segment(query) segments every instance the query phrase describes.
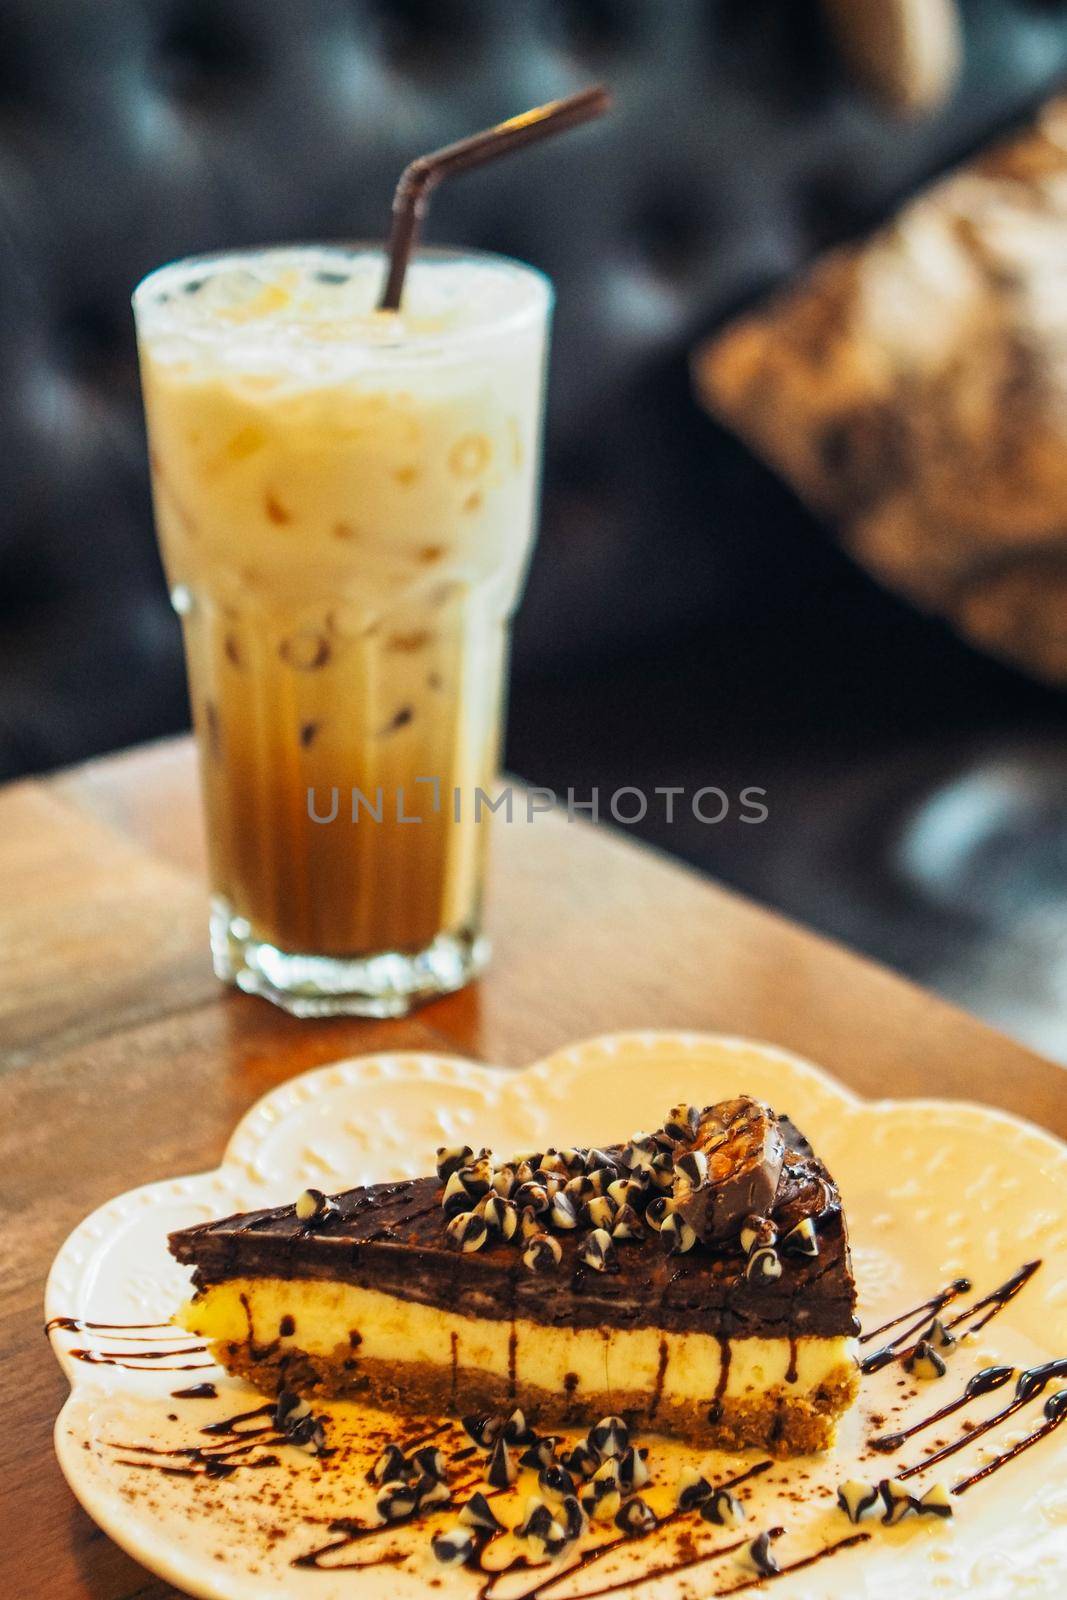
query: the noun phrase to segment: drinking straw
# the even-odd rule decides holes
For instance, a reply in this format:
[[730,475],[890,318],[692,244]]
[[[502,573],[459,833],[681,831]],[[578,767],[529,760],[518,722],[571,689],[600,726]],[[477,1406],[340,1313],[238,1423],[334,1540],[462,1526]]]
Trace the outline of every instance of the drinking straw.
[[403,170],[394,195],[388,253],[388,271],[378,309],[395,311],[400,308],[406,272],[432,192],[446,176],[489,162],[533,143],[596,118],[608,110],[612,99],[604,86],[598,85],[540,106],[414,160]]

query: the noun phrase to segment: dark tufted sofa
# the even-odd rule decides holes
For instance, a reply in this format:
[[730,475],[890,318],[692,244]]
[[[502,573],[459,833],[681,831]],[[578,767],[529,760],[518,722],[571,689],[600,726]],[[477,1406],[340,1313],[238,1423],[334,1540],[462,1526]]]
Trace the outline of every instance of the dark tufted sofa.
[[[826,728],[860,728],[899,761],[924,730],[945,748],[983,704],[994,719],[1045,715],[1038,692],[978,659],[859,576],[769,475],[701,415],[691,396],[686,359],[696,337],[836,239],[863,231],[919,183],[1026,111],[1067,68],[1067,9],[1051,0],[965,0],[965,79],[944,112],[911,123],[894,119],[852,87],[823,33],[815,0],[0,0],[0,775],[44,768],[180,727],[186,718],[178,630],[168,609],[151,526],[128,293],[146,269],[181,254],[269,240],[381,234],[396,173],[414,153],[599,77],[614,85],[619,108],[609,121],[452,185],[435,200],[430,238],[507,251],[541,265],[558,284],[543,535],[518,628],[510,758],[523,772],[565,785],[626,761],[626,778],[711,757],[749,781],[787,769],[792,783],[850,752]],[[768,856],[678,835],[666,842],[765,893]],[[833,926],[827,906],[796,892],[793,906]],[[778,872],[779,898],[789,902],[789,863]]]

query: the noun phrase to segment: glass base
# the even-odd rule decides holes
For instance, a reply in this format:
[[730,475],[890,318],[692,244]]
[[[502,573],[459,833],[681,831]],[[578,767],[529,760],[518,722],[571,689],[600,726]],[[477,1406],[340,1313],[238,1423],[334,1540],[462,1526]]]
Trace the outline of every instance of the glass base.
[[212,899],[210,929],[214,971],[219,978],[245,992],[261,996],[295,1016],[305,1018],[352,1015],[383,1019],[404,1016],[421,1003],[459,990],[484,970],[489,956],[489,941],[480,933],[441,934],[415,955],[389,951],[363,958],[341,958],[285,952],[254,937],[246,920],[235,915],[227,901]]

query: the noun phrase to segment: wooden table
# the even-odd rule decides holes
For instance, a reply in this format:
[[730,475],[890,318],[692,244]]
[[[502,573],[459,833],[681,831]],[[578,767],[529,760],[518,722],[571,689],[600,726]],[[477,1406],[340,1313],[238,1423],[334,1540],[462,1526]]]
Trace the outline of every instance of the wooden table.
[[202,843],[191,746],[180,740],[0,790],[0,1346],[0,1595],[20,1600],[162,1600],[176,1591],[153,1579],[101,1535],[70,1497],[52,1457],[49,1434],[66,1386],[40,1332],[43,1282],[53,1253],[82,1216],[122,1188],[215,1165],[236,1121],[260,1095],[286,1076],[346,1054],[405,1046],[449,1050],[515,1066],[579,1036],[628,1027],[720,1029],[774,1041],[814,1058],[864,1094],[965,1096],[1013,1109],[1067,1136],[1067,1080],[1061,1070],[913,986],[618,836],[552,815],[498,829],[490,911],[497,954],[485,981],[402,1022],[297,1022],[262,1001],[221,989],[211,974],[206,943]]

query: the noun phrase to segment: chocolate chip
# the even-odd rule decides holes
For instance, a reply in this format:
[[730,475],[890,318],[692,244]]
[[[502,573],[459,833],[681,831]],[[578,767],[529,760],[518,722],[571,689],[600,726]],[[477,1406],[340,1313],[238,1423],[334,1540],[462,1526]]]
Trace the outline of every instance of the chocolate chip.
[[943,1351],[949,1351],[957,1342],[956,1336],[948,1330],[940,1318],[935,1318],[921,1336],[921,1340],[934,1350]]
[[632,1537],[642,1537],[650,1533],[657,1525],[657,1519],[650,1506],[639,1496],[635,1496],[621,1506],[614,1519],[616,1527]]
[[521,1409],[515,1408],[503,1424],[503,1437],[506,1443],[515,1447],[527,1447],[534,1444],[537,1440],[537,1436],[528,1423],[524,1413]]
[[607,1415],[590,1429],[587,1440],[588,1446],[602,1462],[622,1458],[629,1447],[629,1428],[624,1418],[617,1415]]
[[585,1511],[595,1520],[607,1522],[612,1521],[621,1505],[622,1497],[617,1460],[612,1458],[603,1462],[592,1478],[583,1488],[580,1495],[580,1502]]
[[887,1525],[894,1525],[916,1509],[917,1503],[906,1484],[898,1479],[882,1479],[877,1486],[885,1508],[881,1521]]
[[597,1469],[599,1462],[598,1457],[585,1442],[579,1442],[567,1453],[563,1457],[563,1463],[571,1473],[586,1478],[591,1478]]
[[616,1214],[611,1230],[612,1238],[617,1241],[633,1241],[641,1238],[645,1231],[640,1217],[631,1205],[622,1205]]
[[474,1556],[475,1544],[473,1536],[466,1528],[455,1528],[432,1536],[431,1545],[434,1556],[441,1564],[454,1566],[466,1564]]
[[464,1211],[469,1210],[475,1197],[467,1187],[463,1174],[465,1169],[457,1169],[450,1174],[445,1184],[441,1204],[447,1220]]
[[777,1243],[778,1235],[774,1224],[768,1217],[753,1214],[746,1217],[742,1223],[739,1233],[739,1240],[742,1250],[748,1255],[758,1248],[772,1247]]
[[420,1474],[442,1481],[446,1479],[446,1462],[442,1451],[434,1445],[427,1445],[414,1451],[411,1460]]
[[460,1169],[459,1175],[469,1193],[476,1197],[481,1197],[491,1191],[494,1169],[487,1154],[483,1152],[476,1160]]
[[506,1489],[515,1482],[517,1475],[517,1468],[511,1451],[502,1433],[495,1441],[490,1451],[485,1470],[485,1480],[492,1489]]
[[706,1154],[698,1149],[683,1153],[675,1163],[675,1172],[693,1188],[697,1188],[707,1180],[708,1162]]
[[467,1164],[474,1153],[469,1144],[455,1147],[440,1146],[436,1152],[436,1170],[439,1179],[444,1183],[456,1172]]
[[517,1208],[511,1201],[496,1194],[492,1194],[483,1202],[482,1215],[487,1226],[493,1234],[507,1241],[513,1238],[519,1228],[519,1214]]
[[699,1127],[701,1114],[699,1108],[683,1102],[673,1107],[664,1123],[664,1131],[675,1140],[690,1140],[695,1137]]
[[495,1533],[504,1531],[504,1527],[496,1517],[485,1495],[479,1491],[474,1493],[459,1512],[459,1521],[480,1531]]
[[559,1152],[551,1148],[542,1155],[538,1170],[544,1174],[553,1173],[563,1176],[568,1176],[568,1169],[567,1164]]
[[474,1444],[480,1449],[487,1451],[491,1450],[499,1435],[503,1426],[503,1418],[494,1414],[487,1413],[483,1414],[469,1414],[461,1418],[461,1425]]
[[533,1181],[522,1183],[512,1196],[516,1205],[521,1211],[529,1209],[537,1215],[548,1212],[550,1202],[548,1193],[544,1186]]
[[504,1164],[493,1169],[491,1187],[495,1193],[503,1198],[511,1198],[517,1185],[516,1170],[514,1166],[509,1164]]
[[561,1524],[566,1542],[571,1543],[582,1536],[586,1526],[586,1518],[579,1500],[577,1496],[571,1495],[563,1499],[556,1513],[557,1519]]
[[569,1472],[562,1465],[554,1462],[542,1468],[538,1476],[538,1486],[544,1494],[561,1499],[575,1493],[575,1484]]
[[920,1340],[903,1363],[905,1370],[917,1378],[924,1380],[933,1380],[944,1376],[947,1370],[947,1362],[924,1340]]
[[376,1500],[376,1509],[385,1522],[392,1522],[404,1519],[412,1514],[418,1502],[418,1497],[413,1485],[399,1480],[386,1482],[382,1487]]
[[640,1451],[631,1446],[625,1450],[619,1458],[619,1476],[621,1488],[628,1493],[640,1489],[646,1485],[649,1480],[649,1472],[646,1459],[647,1452]]
[[738,1526],[745,1519],[745,1512],[739,1501],[725,1487],[716,1490],[700,1504],[700,1514],[703,1519],[715,1525],[730,1527]]
[[578,1253],[580,1261],[593,1270],[600,1272],[617,1269],[617,1261],[614,1245],[610,1235],[604,1228],[595,1228],[590,1232],[585,1234],[580,1244]]
[[373,1484],[380,1484],[405,1481],[412,1476],[413,1468],[397,1443],[391,1442],[385,1446],[367,1474],[367,1481]]
[[484,1218],[472,1211],[458,1213],[447,1224],[446,1232],[453,1243],[462,1253],[472,1253],[485,1245],[488,1237],[488,1229]]
[[[537,1497],[530,1497],[527,1501],[525,1516],[522,1521],[513,1531],[517,1538],[536,1538],[546,1543],[552,1536],[552,1532],[555,1521],[554,1514],[548,1505]],[[559,1528],[559,1537],[562,1538],[562,1528]]]
[[613,1226],[617,1207],[607,1195],[593,1195],[580,1206],[577,1215],[578,1220],[584,1228],[605,1228],[609,1229]]
[[542,1218],[536,1213],[532,1207],[526,1207],[520,1212],[519,1229],[519,1237],[525,1243],[541,1236],[545,1231]]
[[712,1491],[711,1483],[693,1466],[684,1466],[679,1475],[676,1493],[676,1504],[679,1510],[691,1510],[701,1505],[710,1498]]
[[558,1436],[548,1436],[537,1439],[519,1455],[519,1465],[527,1467],[540,1472],[552,1466],[555,1461],[555,1446],[558,1441]]
[[783,1252],[794,1255],[815,1258],[819,1253],[819,1248],[816,1227],[812,1218],[806,1217],[785,1235],[781,1245]]
[[554,1227],[566,1230],[571,1230],[577,1227],[578,1219],[578,1214],[573,1202],[563,1189],[552,1197],[549,1212],[549,1220]]
[[621,1164],[632,1173],[651,1173],[652,1163],[658,1148],[650,1135],[640,1133],[634,1135],[623,1148],[620,1157]]
[[660,1240],[667,1253],[673,1255],[686,1253],[694,1247],[697,1241],[696,1232],[686,1220],[677,1212],[673,1211],[665,1217],[660,1232]]
[[557,1267],[562,1257],[562,1248],[558,1240],[544,1232],[536,1232],[529,1239],[523,1252],[522,1259],[523,1265],[532,1272],[550,1271]]
[[928,1515],[944,1518],[950,1518],[954,1515],[951,1493],[942,1483],[936,1483],[914,1503],[914,1508],[919,1516]]
[[780,1260],[774,1248],[761,1248],[753,1251],[746,1264],[745,1275],[747,1279],[758,1282],[775,1280],[781,1277],[782,1271]]
[[779,1572],[780,1567],[771,1547],[771,1542],[775,1534],[770,1531],[763,1531],[747,1548],[746,1554],[750,1563],[761,1576],[770,1576]]
[[837,1505],[844,1511],[851,1523],[857,1524],[877,1505],[879,1498],[878,1486],[858,1480],[846,1480],[837,1487]]
[[308,1188],[299,1195],[295,1204],[296,1219],[305,1224],[319,1221],[337,1212],[336,1204],[318,1189]]
[[567,1180],[564,1186],[564,1191],[571,1199],[576,1206],[596,1192],[591,1180],[587,1175],[579,1174]]
[[443,1504],[451,1499],[451,1492],[445,1480],[429,1473],[422,1473],[416,1479],[413,1486],[416,1497],[416,1502],[420,1510]]

